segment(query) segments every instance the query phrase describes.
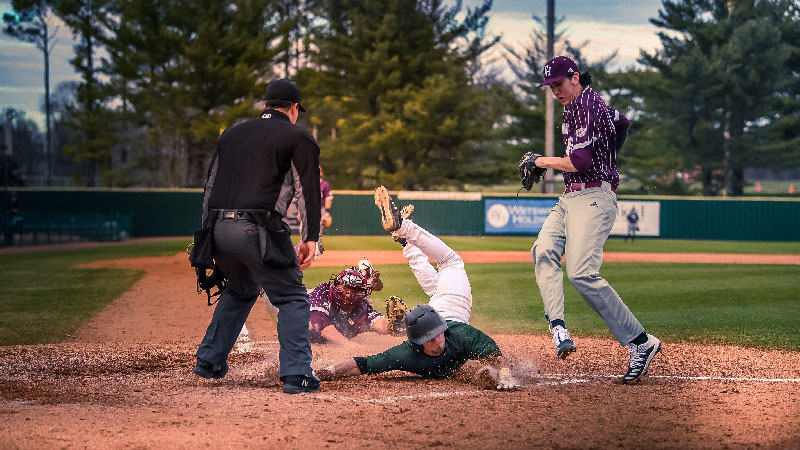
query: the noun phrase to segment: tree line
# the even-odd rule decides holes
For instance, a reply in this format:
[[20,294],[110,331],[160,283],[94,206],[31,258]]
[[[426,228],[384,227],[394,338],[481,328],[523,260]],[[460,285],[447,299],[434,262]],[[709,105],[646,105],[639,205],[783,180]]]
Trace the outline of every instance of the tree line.
[[[368,189],[380,183],[403,189],[461,189],[464,185],[513,183],[523,146],[543,152],[545,89],[536,88],[546,56],[546,31],[542,20],[533,16],[528,44],[521,48],[504,46],[486,32],[492,0],[471,9],[440,0],[61,0],[51,1],[17,0],[4,18],[4,33],[31,43],[41,50],[47,67],[52,35],[49,18],[59,17],[76,38],[72,64],[81,79],[46,91],[46,136],[20,113],[14,122],[15,148],[29,148],[12,159],[11,174],[28,172],[45,150],[48,179],[55,166],[71,173],[77,186],[200,187],[219,132],[259,112],[254,109],[271,79],[292,78],[301,86],[306,113],[299,119],[318,139],[326,175],[337,189]],[[611,72],[616,53],[586,55],[586,42],[571,42],[560,18],[556,32],[556,54],[567,54],[594,75],[594,89],[635,122],[630,137],[618,157],[621,171],[644,193],[689,193],[685,175],[695,173],[704,195],[743,194],[745,167],[800,167],[800,6],[792,0],[667,0],[651,23],[659,27],[660,49],[640,54],[640,67]],[[560,136],[560,113],[556,113],[555,136]],[[500,67],[509,67],[514,79],[504,76]],[[488,56],[503,54],[502,66]]]

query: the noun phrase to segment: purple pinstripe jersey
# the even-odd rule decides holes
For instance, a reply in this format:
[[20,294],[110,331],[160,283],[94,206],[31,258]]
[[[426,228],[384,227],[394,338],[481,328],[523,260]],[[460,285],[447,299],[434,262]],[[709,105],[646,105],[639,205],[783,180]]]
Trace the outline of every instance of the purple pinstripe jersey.
[[311,342],[316,343],[325,342],[320,333],[325,328],[332,325],[344,336],[349,339],[359,334],[370,331],[372,323],[377,319],[383,316],[378,312],[365,300],[356,306],[348,313],[342,312],[335,303],[331,302],[330,287],[331,283],[324,283],[319,285],[309,293],[310,313],[310,334]]
[[[587,182],[601,180],[609,182],[615,189],[619,183],[619,176],[616,163],[616,133],[614,121],[618,112],[608,107],[602,98],[590,87],[586,87],[580,95],[563,109],[562,139],[565,146],[565,152],[578,172],[563,172],[565,184]],[[625,121],[627,126],[629,122],[624,117],[620,116]]]

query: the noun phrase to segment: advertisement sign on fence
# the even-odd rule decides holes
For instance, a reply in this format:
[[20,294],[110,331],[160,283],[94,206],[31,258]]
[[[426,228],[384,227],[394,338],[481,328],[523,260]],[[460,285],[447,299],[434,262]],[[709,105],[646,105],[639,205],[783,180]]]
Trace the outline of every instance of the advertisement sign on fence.
[[637,236],[660,236],[660,202],[656,201],[618,201],[618,208],[616,220],[612,229],[611,235],[628,235],[629,223],[628,217],[633,211],[638,216],[638,220],[635,226],[639,229],[635,231]]
[[485,233],[504,233],[535,234],[539,232],[552,207],[556,204],[557,199],[531,199],[527,198],[517,199],[501,199],[485,198]]

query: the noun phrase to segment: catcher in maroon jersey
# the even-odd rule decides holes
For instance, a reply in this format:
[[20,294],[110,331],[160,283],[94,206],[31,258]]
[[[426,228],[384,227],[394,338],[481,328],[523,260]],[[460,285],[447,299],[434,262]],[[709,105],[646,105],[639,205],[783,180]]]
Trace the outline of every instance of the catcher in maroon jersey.
[[310,332],[311,342],[316,343],[329,342],[339,344],[346,344],[354,337],[362,333],[370,331],[380,334],[388,334],[387,319],[372,307],[369,300],[373,287],[369,279],[361,273],[358,269],[353,267],[344,270],[328,282],[319,285],[309,293],[310,312]]

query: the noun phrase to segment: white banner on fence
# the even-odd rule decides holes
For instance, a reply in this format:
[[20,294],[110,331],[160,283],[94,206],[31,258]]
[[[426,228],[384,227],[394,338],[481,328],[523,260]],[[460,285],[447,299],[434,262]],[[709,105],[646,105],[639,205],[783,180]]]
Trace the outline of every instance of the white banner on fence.
[[618,201],[618,210],[616,220],[610,235],[628,235],[629,223],[628,217],[634,210],[638,218],[636,236],[660,236],[660,202],[656,201]]

